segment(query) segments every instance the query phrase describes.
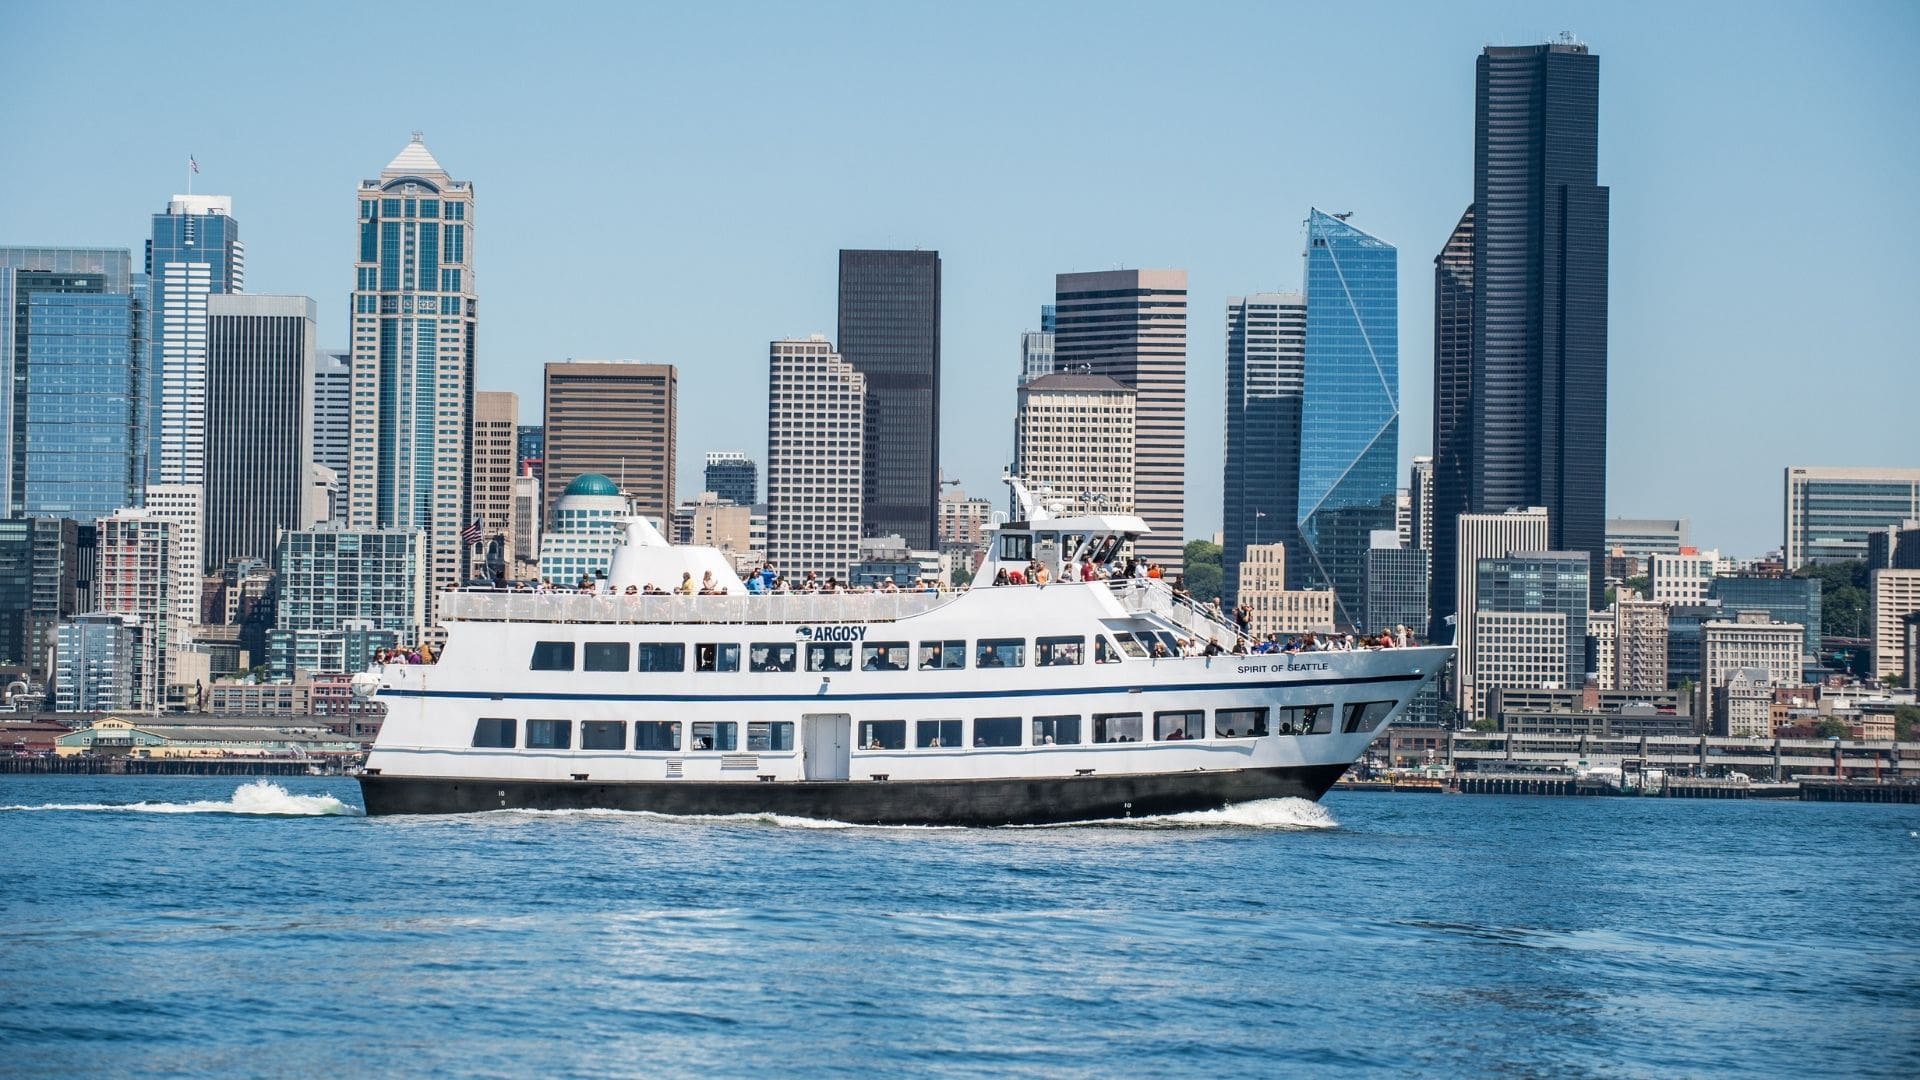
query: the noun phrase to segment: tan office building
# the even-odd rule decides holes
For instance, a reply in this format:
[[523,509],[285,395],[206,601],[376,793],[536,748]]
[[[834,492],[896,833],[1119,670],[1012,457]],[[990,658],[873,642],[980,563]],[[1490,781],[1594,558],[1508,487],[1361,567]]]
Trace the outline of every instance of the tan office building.
[[1016,472],[1037,495],[1063,501],[1066,513],[1133,513],[1136,502],[1133,466],[1136,431],[1136,391],[1105,375],[1049,374],[1035,379],[1019,387],[1016,423]]
[[587,473],[605,475],[630,497],[637,513],[656,519],[665,529],[675,502],[677,415],[677,375],[674,366],[621,360],[551,362],[546,364],[543,418],[545,446],[544,457],[548,511],[574,477]]

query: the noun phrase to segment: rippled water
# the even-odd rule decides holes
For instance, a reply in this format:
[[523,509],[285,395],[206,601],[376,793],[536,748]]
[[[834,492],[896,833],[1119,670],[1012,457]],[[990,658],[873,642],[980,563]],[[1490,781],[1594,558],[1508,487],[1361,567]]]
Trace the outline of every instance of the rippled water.
[[363,818],[350,780],[241,785],[232,780],[0,777],[0,1073],[357,1075],[378,1072],[590,1075],[843,1073],[1259,1076],[1407,1071],[1539,1075],[1920,1075],[1920,807],[1334,794],[1320,806],[1285,800],[1147,823],[987,831],[855,828],[765,819],[678,820],[627,814],[491,814],[460,818]]

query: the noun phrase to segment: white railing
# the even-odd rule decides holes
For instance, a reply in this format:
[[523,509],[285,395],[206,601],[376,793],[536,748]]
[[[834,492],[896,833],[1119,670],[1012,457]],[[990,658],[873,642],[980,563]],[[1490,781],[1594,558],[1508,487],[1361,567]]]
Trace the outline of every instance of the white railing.
[[697,623],[770,624],[888,622],[928,612],[955,600],[959,593],[935,594],[919,592],[693,596],[675,595],[604,595],[488,591],[450,591],[439,597],[442,620],[560,623],[637,623],[660,624]]
[[1152,614],[1165,619],[1199,637],[1217,640],[1225,647],[1241,636],[1237,628],[1222,620],[1216,618],[1194,603],[1174,595],[1170,587],[1159,581],[1142,582],[1128,580],[1112,582],[1114,593],[1123,610],[1136,614]]

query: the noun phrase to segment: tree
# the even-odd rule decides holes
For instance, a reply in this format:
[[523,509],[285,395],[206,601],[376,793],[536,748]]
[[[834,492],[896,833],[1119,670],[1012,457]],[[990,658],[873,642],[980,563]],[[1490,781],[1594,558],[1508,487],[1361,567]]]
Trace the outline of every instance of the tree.
[[1482,718],[1474,721],[1472,725],[1473,730],[1481,732],[1492,732],[1496,730],[1495,722],[1489,718]]
[[1804,565],[1795,571],[1795,577],[1819,580],[1822,600],[1822,631],[1824,635],[1842,637],[1861,637],[1866,635],[1868,572],[1864,559]]
[[1223,553],[1221,546],[1204,540],[1191,540],[1184,547],[1184,587],[1189,595],[1202,602],[1220,597],[1223,573],[1222,564]]
[[1915,741],[1916,727],[1920,725],[1920,706],[1896,706],[1895,715],[1895,736],[1898,741]]
[[967,587],[972,583],[974,575],[971,571],[963,567],[954,567],[950,573],[951,584],[957,589]]
[[1814,726],[1814,735],[1819,738],[1833,738],[1844,739],[1850,735],[1851,729],[1848,724],[1841,720],[1831,717],[1825,717],[1816,722]]
[[1221,546],[1205,540],[1196,539],[1186,542],[1183,554],[1184,563],[1189,570],[1197,563],[1204,563],[1219,567],[1223,565],[1223,550]]
[[1622,584],[1622,588],[1637,594],[1643,597],[1647,595],[1649,586],[1649,578],[1645,575],[1627,578]]

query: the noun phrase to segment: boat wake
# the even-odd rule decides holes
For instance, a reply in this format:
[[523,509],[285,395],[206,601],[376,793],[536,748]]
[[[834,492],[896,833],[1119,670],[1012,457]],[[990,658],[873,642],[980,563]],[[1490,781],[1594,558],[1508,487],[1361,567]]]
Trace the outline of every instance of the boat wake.
[[257,816],[307,817],[312,816],[358,816],[363,812],[330,795],[294,795],[280,785],[264,780],[257,780],[237,787],[230,799],[224,801],[202,800],[189,802],[83,803],[0,806],[0,812],[102,812],[168,814],[229,814]]
[[[1286,830],[1336,829],[1339,823],[1322,804],[1299,798],[1275,798],[1236,804],[1216,809],[1171,814],[1009,827],[1021,829],[1112,828],[1236,828]],[[644,811],[593,808],[589,809],[506,809],[487,812],[491,815],[570,818],[648,819],[676,823],[746,824],[808,830],[895,830],[936,831],[959,830],[964,826],[940,825],[870,825],[777,814],[678,815]]]

